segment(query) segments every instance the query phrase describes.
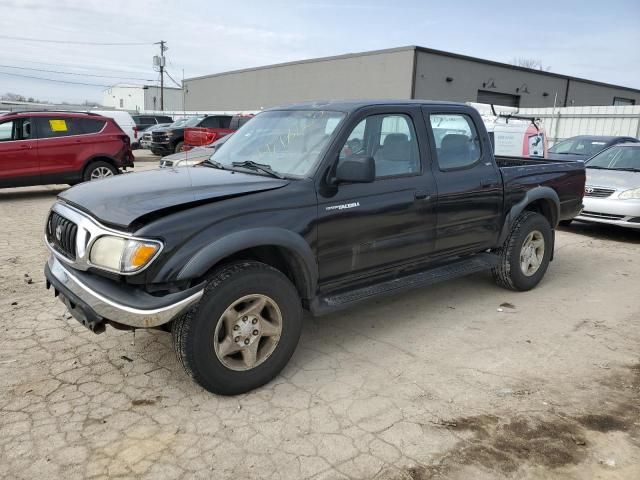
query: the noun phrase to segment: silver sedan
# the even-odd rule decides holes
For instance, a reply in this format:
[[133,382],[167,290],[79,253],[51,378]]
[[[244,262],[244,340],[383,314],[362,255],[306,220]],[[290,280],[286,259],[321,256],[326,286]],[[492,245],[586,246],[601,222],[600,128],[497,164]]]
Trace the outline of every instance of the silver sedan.
[[612,224],[640,230],[640,143],[628,143],[613,146],[599,153],[586,162],[586,181],[584,201],[584,210],[574,219],[579,221]]

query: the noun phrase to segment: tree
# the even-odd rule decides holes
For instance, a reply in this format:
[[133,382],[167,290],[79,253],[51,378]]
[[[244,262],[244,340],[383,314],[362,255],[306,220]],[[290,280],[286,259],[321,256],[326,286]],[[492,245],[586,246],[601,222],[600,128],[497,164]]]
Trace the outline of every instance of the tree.
[[538,59],[529,58],[523,57],[515,57],[509,62],[513,65],[521,67],[543,71],[550,71],[552,67],[548,66],[543,66],[542,60]]

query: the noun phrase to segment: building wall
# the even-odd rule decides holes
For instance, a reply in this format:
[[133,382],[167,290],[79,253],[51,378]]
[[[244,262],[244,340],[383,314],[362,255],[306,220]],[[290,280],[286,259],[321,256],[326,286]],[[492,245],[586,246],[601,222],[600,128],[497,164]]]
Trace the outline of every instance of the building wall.
[[144,109],[144,90],[140,87],[130,86],[113,86],[103,92],[103,106],[110,107],[121,110],[137,110]]
[[289,103],[327,99],[400,98],[410,98],[411,93],[413,58],[413,50],[407,48],[359,55],[349,55],[325,59],[287,64],[189,79],[184,82],[186,90],[185,101],[187,110],[256,110]]
[[609,106],[613,105],[613,98],[618,97],[635,100],[635,105],[640,105],[640,92],[599,85],[594,85],[589,83],[573,79],[569,81],[569,92],[567,98],[567,106]]
[[[171,111],[179,111],[184,109],[183,102],[183,89],[168,88],[164,88],[164,110]],[[160,110],[160,88],[149,86],[144,92],[144,107],[140,110]]]
[[[414,98],[421,99],[444,100],[465,102],[469,101],[477,102],[478,89],[520,96],[520,107],[552,107],[556,97],[556,106],[563,106],[568,85],[567,105],[583,106],[588,105],[612,105],[614,97],[621,97],[635,100],[640,105],[640,92],[621,88],[610,87],[548,74],[524,71],[517,69],[470,60],[431,53],[418,50],[416,54],[416,70]],[[486,88],[492,81],[496,88]],[[525,84],[529,94],[522,91]],[[450,82],[445,81],[447,77],[452,78]]]

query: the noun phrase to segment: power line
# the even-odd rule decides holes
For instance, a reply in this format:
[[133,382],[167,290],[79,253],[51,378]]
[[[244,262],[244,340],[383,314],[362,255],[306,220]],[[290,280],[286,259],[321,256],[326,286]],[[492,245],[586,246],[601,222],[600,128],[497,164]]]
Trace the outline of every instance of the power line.
[[121,79],[138,80],[150,82],[155,81],[152,79],[135,77],[117,76],[104,75],[94,74],[90,74],[71,72],[59,71],[55,70],[41,69],[17,66],[5,65],[0,64],[0,67],[7,68],[17,69],[59,74],[80,76],[108,78]]
[[[113,87],[113,85],[79,82],[64,80],[54,79],[36,76],[27,75],[10,72],[0,72],[0,75],[7,75],[17,77],[33,79],[58,83],[70,84],[90,86],[99,87]],[[144,85],[132,85],[131,88],[140,87],[144,87]]]
[[99,70],[109,72],[111,73],[116,72],[121,72],[131,74],[145,74],[148,72],[127,70],[115,68],[107,68],[99,66],[93,65],[87,66],[87,64],[56,63],[37,61],[29,60],[21,58],[1,58],[0,56],[0,61],[14,62],[15,61],[32,64],[46,65],[48,66],[68,68],[79,69],[84,69],[92,71]]
[[99,46],[131,46],[152,45],[152,42],[110,42],[106,43],[100,42],[69,41],[65,40],[36,39],[35,38],[19,37],[3,35],[0,35],[0,38],[5,39],[25,41],[45,43],[66,44],[86,45]]

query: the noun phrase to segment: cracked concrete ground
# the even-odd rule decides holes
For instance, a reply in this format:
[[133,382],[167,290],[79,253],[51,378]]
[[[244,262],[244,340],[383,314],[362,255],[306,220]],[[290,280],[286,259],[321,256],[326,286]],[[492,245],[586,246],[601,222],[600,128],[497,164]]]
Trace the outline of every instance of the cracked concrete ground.
[[249,394],[228,398],[211,395],[191,382],[176,363],[168,334],[152,331],[122,332],[111,329],[97,336],[66,316],[64,306],[45,289],[42,269],[47,256],[41,235],[47,211],[61,187],[37,187],[0,191],[0,478],[142,478],[289,479],[572,478],[640,478],[640,233],[580,224],[558,232],[556,257],[541,285],[531,292],[515,293],[495,287],[489,275],[481,274],[378,301],[328,317],[307,320],[301,342],[290,364],[274,382]]

